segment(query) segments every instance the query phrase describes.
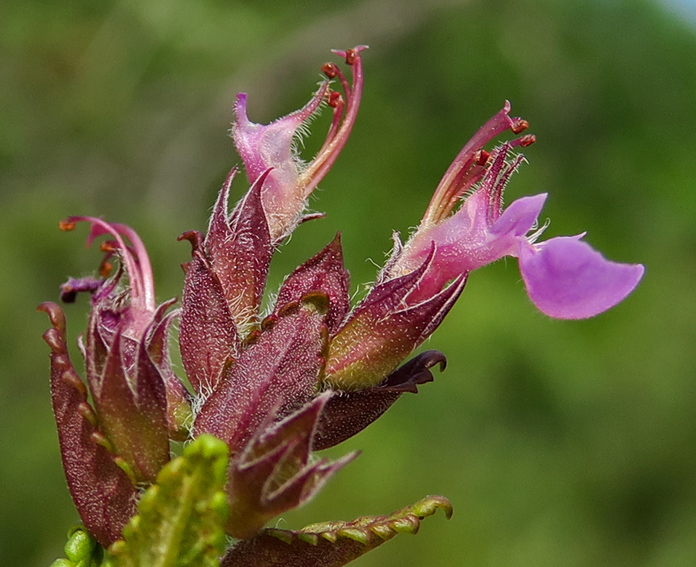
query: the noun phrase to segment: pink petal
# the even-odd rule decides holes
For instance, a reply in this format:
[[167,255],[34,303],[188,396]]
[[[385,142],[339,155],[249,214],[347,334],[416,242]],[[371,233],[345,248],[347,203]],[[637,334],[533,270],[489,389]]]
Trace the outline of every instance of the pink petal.
[[490,229],[490,233],[497,236],[509,235],[514,236],[523,236],[532,229],[543,207],[547,197],[546,192],[538,195],[523,197],[516,200],[506,208],[502,215],[494,222]]
[[588,244],[573,237],[556,237],[536,246],[529,245],[521,247],[519,260],[520,268],[530,299],[542,312],[551,317],[562,319],[580,319],[594,316],[616,305],[629,295],[638,284],[644,273],[644,266],[637,264],[624,264],[608,261]]

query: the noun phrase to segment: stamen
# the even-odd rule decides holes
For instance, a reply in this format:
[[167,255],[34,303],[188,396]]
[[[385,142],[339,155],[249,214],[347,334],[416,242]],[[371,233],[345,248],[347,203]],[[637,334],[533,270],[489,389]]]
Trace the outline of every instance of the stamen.
[[[472,186],[468,182],[472,165],[482,158],[482,154],[478,154],[488,142],[506,130],[513,127],[515,123],[508,115],[510,111],[510,104],[507,100],[504,107],[483,125],[465,145],[455,158],[438,185],[424,214],[422,224],[429,224],[438,222],[447,217],[465,191]],[[473,175],[479,180],[481,176],[480,170]],[[475,163],[478,168],[482,167],[479,163]],[[466,179],[468,183],[462,183]]]
[[346,51],[345,59],[346,63],[346,64],[352,66],[355,62],[357,56],[357,52],[356,49],[350,49]]
[[334,91],[330,91],[328,98],[328,105],[334,109],[333,112],[332,122],[326,137],[322,146],[317,154],[318,155],[322,154],[327,147],[334,139],[340,127],[344,109],[345,103],[341,93]]
[[105,241],[101,243],[100,248],[101,251],[107,253],[114,253],[117,249],[117,244],[113,241]]
[[76,222],[69,220],[65,219],[67,220],[61,220],[59,223],[59,229],[62,231],[70,231],[74,230],[76,226]]
[[487,219],[489,223],[494,222],[501,209],[502,195],[499,189],[498,180],[504,172],[506,165],[506,158],[510,149],[509,143],[505,143],[494,149],[494,159],[484,178],[478,191],[480,191],[487,196],[489,205],[487,212]]
[[[528,122],[521,118],[509,118],[510,104],[506,101],[504,107],[493,117],[484,124],[461,150],[450,166],[437,187],[421,221],[421,227],[439,222],[448,216],[454,209],[462,196],[483,178],[482,189],[488,191],[491,198],[495,189],[494,180],[500,176],[504,161],[495,166],[499,153],[495,151],[493,157],[482,147],[508,129],[517,135],[529,127]],[[513,147],[527,147],[537,139],[532,135],[526,135],[506,143],[506,152]],[[496,169],[486,173],[487,166]]]
[[331,78],[338,78],[350,104],[351,92],[351,88],[350,84],[340,68],[334,65],[333,70],[334,77]]
[[298,186],[303,188],[303,197],[307,197],[314,189],[332,166],[346,142],[355,121],[362,94],[363,78],[361,59],[359,53],[367,46],[359,46],[346,51],[333,50],[335,54],[345,58],[347,64],[352,67],[353,86],[351,86],[339,67],[334,64],[323,65],[323,71],[339,79],[343,90],[343,97],[329,94],[329,103],[334,109],[334,116],[326,139],[321,149],[303,172],[298,182]]
[[107,278],[111,273],[113,269],[113,264],[105,259],[101,263],[99,267],[98,273],[104,278]]
[[340,92],[336,91],[330,91],[328,95],[328,105],[334,108],[344,105],[344,101]]
[[[75,216],[67,219],[61,223],[61,228],[65,226],[69,227],[79,222],[89,222],[91,227],[87,240],[89,246],[94,239],[105,234],[111,234],[115,240],[114,248],[119,251],[121,260],[128,274],[131,284],[131,301],[143,301],[146,309],[154,311],[156,307],[154,288],[154,278],[147,253],[142,242],[136,233],[128,226],[116,223],[111,224],[97,217]],[[106,257],[100,266],[100,274],[108,276],[112,268]],[[132,245],[132,249],[125,244],[124,237],[128,238]]]
[[513,123],[510,128],[514,134],[519,134],[525,130],[529,127],[529,123],[525,120],[520,118],[513,118]]
[[485,166],[488,162],[490,158],[490,153],[485,150],[481,149],[483,150],[480,150],[478,159],[476,159],[475,164],[481,166]]
[[338,70],[335,64],[328,62],[322,66],[322,72],[330,79],[334,79],[337,75]]
[[494,222],[500,215],[502,210],[504,190],[511,176],[517,169],[524,159],[524,157],[519,155],[509,163],[505,162],[505,168],[499,173],[492,191],[491,198],[491,207],[489,211],[490,219],[489,217],[490,222]]
[[521,148],[527,147],[531,145],[536,142],[536,136],[534,135],[526,135],[520,138],[519,139],[519,147],[523,147]]

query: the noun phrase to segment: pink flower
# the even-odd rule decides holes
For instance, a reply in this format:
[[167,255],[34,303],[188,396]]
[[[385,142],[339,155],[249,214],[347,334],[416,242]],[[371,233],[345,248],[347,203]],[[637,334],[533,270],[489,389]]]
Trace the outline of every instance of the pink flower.
[[434,250],[430,266],[417,287],[406,301],[413,303],[434,296],[450,281],[506,256],[517,257],[529,297],[542,312],[554,318],[579,319],[595,316],[619,303],[636,287],[644,272],[644,266],[636,264],[622,264],[609,261],[581,240],[582,236],[553,238],[545,242],[536,243],[544,228],[537,230],[537,220],[547,196],[545,193],[518,199],[503,210],[502,204],[504,189],[511,175],[524,159],[511,151],[517,146],[524,146],[534,141],[533,137],[527,136],[502,144],[489,155],[481,146],[499,132],[501,125],[506,123],[515,132],[526,122],[508,117],[508,104],[483,127],[457,157],[438,187],[419,227],[402,249],[397,250],[385,269],[383,278],[390,279],[416,270]]
[[[261,190],[261,198],[268,220],[271,241],[275,242],[287,236],[302,221],[307,199],[333,165],[345,144],[355,122],[361,99],[363,84],[363,74],[360,54],[367,46],[359,46],[345,51],[333,50],[352,68],[353,82],[351,86],[338,65],[331,63],[324,64],[323,71],[329,79],[338,79],[344,94],[332,90],[328,81],[322,82],[318,91],[305,107],[267,125],[252,123],[247,117],[247,96],[244,92],[238,95],[235,110],[236,120],[233,126],[233,139],[245,166],[249,182],[253,184],[270,168],[272,169]],[[309,163],[302,163],[295,150],[295,142],[304,132],[312,118],[325,100],[333,109],[333,119],[325,141],[318,153]]]

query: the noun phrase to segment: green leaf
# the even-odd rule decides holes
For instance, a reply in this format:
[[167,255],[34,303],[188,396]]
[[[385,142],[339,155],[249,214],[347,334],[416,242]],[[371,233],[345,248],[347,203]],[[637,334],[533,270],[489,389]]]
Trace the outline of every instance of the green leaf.
[[138,506],[138,514],[131,519],[123,531],[123,539],[114,543],[109,550],[114,559],[114,567],[215,567],[219,565],[218,557],[224,552],[225,544],[224,526],[228,511],[224,490],[229,451],[225,443],[210,435],[202,435],[185,448],[183,455],[171,461],[158,473],[157,482],[145,492]]
[[442,509],[449,520],[452,514],[452,504],[443,496],[429,496],[414,504],[401,509],[388,516],[361,517],[349,522],[342,521],[313,524],[298,531],[267,529],[252,539],[242,541],[229,551],[222,562],[222,567],[340,567],[354,560],[392,538],[399,533],[417,533],[422,519],[435,513],[438,509]]

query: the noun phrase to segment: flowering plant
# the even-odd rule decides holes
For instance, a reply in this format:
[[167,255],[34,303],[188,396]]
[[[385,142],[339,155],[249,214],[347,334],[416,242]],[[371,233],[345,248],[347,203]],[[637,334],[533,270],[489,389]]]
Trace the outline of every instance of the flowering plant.
[[[72,278],[61,287],[61,300],[71,302],[81,292],[91,293],[91,310],[86,333],[78,342],[85,361],[86,382],[81,381],[68,355],[65,316],[56,303],[41,304],[53,324],[44,336],[51,349],[52,399],[68,486],[85,527],[71,530],[65,558],[53,565],[185,566],[337,566],[346,564],[401,532],[417,532],[420,520],[441,508],[449,518],[453,508],[443,496],[432,496],[387,516],[314,524],[297,531],[264,528],[269,520],[310,500],[333,475],[356,457],[354,452],[333,462],[312,455],[357,434],[384,413],[400,396],[433,379],[432,367],[445,365],[445,356],[433,349],[405,359],[434,332],[463,291],[470,272],[505,256],[517,257],[529,298],[545,315],[574,320],[594,316],[622,301],[640,281],[644,267],[610,262],[575,235],[537,242],[544,229],[536,225],[546,194],[520,198],[503,208],[504,187],[524,158],[513,152],[534,142],[525,120],[511,117],[508,103],[467,142],[440,182],[419,226],[404,244],[396,234],[392,254],[363,300],[352,308],[339,236],[286,277],[267,312],[261,312],[268,270],[274,252],[300,223],[322,215],[306,213],[307,199],[335,162],[355,123],[363,87],[361,47],[335,52],[353,72],[351,82],[333,62],[322,67],[327,78],[305,107],[268,125],[254,124],[247,118],[245,94],[237,96],[233,137],[251,186],[230,214],[227,203],[236,168],[222,186],[205,235],[192,230],[179,237],[191,243],[180,309],[172,309],[175,299],[157,305],[150,259],[138,235],[129,227],[91,217],[72,216],[60,224],[64,231],[86,222],[90,227],[88,244],[105,235],[99,277]],[[324,144],[311,162],[303,163],[295,153],[294,140],[324,103],[334,114]],[[186,379],[179,378],[171,366],[168,341],[177,317],[179,346]],[[517,137],[487,152],[483,147],[508,130]],[[170,441],[186,442],[182,455],[172,458]]]

